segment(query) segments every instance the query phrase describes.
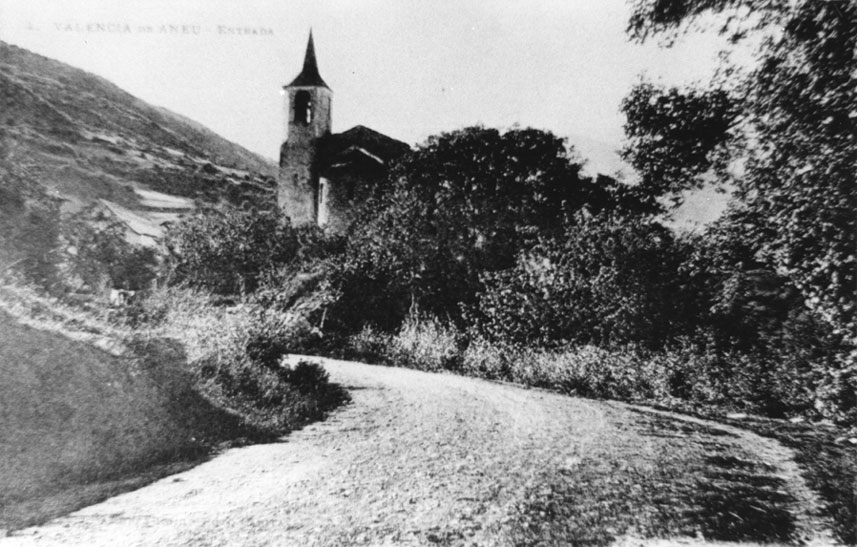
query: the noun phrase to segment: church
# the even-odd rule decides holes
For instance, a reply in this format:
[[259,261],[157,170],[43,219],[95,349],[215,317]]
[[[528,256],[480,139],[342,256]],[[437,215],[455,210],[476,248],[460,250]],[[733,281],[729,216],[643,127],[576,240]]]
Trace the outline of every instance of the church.
[[278,206],[294,225],[314,223],[330,232],[343,232],[350,224],[354,207],[367,198],[372,189],[385,179],[390,164],[411,149],[407,144],[360,125],[341,133],[331,133],[333,92],[320,75],[317,63],[313,38],[310,32],[302,70],[292,82],[284,86],[285,108],[285,140],[280,148],[278,187]]

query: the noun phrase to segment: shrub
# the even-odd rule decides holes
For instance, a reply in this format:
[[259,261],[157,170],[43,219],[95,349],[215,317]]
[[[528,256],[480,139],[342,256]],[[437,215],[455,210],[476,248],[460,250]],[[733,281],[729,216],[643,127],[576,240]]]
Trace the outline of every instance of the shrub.
[[686,310],[683,280],[677,272],[684,250],[665,227],[642,220],[600,216],[579,220],[578,224],[569,228],[563,238],[544,238],[533,250],[521,254],[513,269],[482,275],[484,287],[479,294],[474,320],[492,340],[506,340],[525,345],[557,347],[565,344],[619,346],[632,343],[654,348],[684,330],[690,310]]
[[273,313],[265,310],[255,312],[247,327],[245,349],[247,357],[255,364],[275,371],[280,368],[280,362],[283,356],[290,352],[292,333],[297,330],[290,325],[288,319],[281,314]]
[[510,376],[509,372],[515,357],[520,350],[511,346],[496,342],[490,341],[477,333],[471,333],[468,342],[464,348],[461,360],[461,370],[463,374],[494,380],[508,379]]
[[389,342],[385,350],[385,360],[394,365],[428,371],[455,370],[460,369],[459,344],[459,333],[452,327],[444,325],[434,317],[422,315],[413,309],[399,330],[397,334],[389,338]]
[[819,361],[787,348],[776,358],[766,354],[720,349],[703,334],[680,337],[667,347],[654,350],[632,345],[610,348],[588,345],[571,345],[541,348],[488,339],[475,329],[464,333],[431,317],[412,312],[397,333],[392,335],[367,327],[349,339],[348,352],[351,357],[429,371],[448,370],[485,379],[500,380],[587,397],[648,402],[685,408],[702,406],[753,412],[775,417],[802,415],[832,418],[842,422],[853,421],[855,402],[855,370],[853,364]]
[[67,254],[66,261],[69,274],[79,283],[90,290],[97,293],[107,288],[122,288],[136,291],[149,288],[157,273],[158,255],[154,249],[130,244],[125,238],[125,226],[118,222],[109,220],[93,208],[78,214],[76,218],[64,226],[64,236],[75,250],[74,254]]
[[[288,314],[301,318],[303,323],[317,325],[319,331],[328,317],[331,307],[338,302],[339,292],[332,286],[331,275],[332,264],[326,258],[303,264],[301,268],[285,267],[266,273],[258,290],[251,298],[253,304],[259,308]],[[332,322],[337,323],[334,317]]]
[[428,371],[447,370],[481,378],[514,382],[522,385],[545,388],[588,397],[630,400],[649,400],[665,398],[669,394],[668,373],[661,361],[649,359],[648,354],[633,347],[611,350],[590,346],[569,347],[554,349],[540,349],[487,340],[476,332],[462,333],[452,326],[443,324],[436,318],[412,312],[396,335],[388,335],[367,327],[357,335],[351,337],[349,349],[356,354],[378,359],[387,364]]
[[189,367],[197,377],[199,390],[222,406],[237,411],[258,426],[277,433],[311,417],[318,417],[343,399],[342,391],[327,385],[327,375],[303,367],[296,373],[280,366],[283,354],[300,350],[313,335],[309,325],[301,316],[263,308],[248,299],[236,305],[216,305],[211,295],[196,289],[171,287],[153,292],[142,304],[148,315],[157,319],[146,326],[152,334],[172,336],[180,340],[187,350]]
[[591,346],[584,346],[563,351],[554,356],[546,355],[549,359],[553,356],[553,366],[559,369],[560,389],[587,396],[623,400],[660,400],[667,396],[668,390],[665,380],[667,376],[665,369],[654,362],[646,358],[646,354],[635,348],[630,347],[611,351]]
[[293,369],[285,369],[285,377],[289,383],[293,385],[299,392],[304,394],[313,393],[319,393],[326,388],[329,382],[329,375],[322,366],[317,363],[306,361],[299,361]]
[[299,250],[299,241],[296,232],[278,211],[246,211],[225,207],[221,209],[204,209],[174,226],[168,231],[165,243],[170,252],[168,266],[171,284],[185,283],[191,286],[205,289],[217,294],[244,294],[255,290],[264,272],[291,262],[297,258]]
[[362,330],[347,339],[345,351],[350,358],[378,363],[384,362],[384,358],[386,351],[390,344],[391,335],[381,332],[370,325],[365,325]]

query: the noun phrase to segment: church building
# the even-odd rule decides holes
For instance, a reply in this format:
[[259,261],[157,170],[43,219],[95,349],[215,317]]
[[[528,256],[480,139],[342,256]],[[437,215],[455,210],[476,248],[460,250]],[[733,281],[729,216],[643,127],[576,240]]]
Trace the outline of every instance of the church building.
[[390,163],[411,150],[407,144],[360,125],[341,133],[331,133],[333,92],[320,75],[311,31],[302,70],[293,81],[284,87],[285,105],[285,139],[280,151],[278,187],[278,205],[294,225],[314,223],[332,232],[343,232],[351,221],[353,208],[368,196],[372,189],[385,178]]

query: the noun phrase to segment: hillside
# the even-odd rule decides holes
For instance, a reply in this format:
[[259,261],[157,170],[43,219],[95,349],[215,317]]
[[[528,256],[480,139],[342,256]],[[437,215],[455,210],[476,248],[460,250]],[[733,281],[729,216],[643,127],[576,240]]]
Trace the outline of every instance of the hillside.
[[[195,392],[192,375],[185,370],[183,349],[174,341],[156,338],[129,348],[116,341],[94,335],[78,340],[48,321],[28,321],[31,326],[0,308],[0,370],[4,376],[0,386],[0,455],[4,459],[0,472],[0,530],[35,522],[97,501],[122,490],[140,486],[175,467],[156,469],[153,464],[189,462],[205,454],[210,444],[251,431],[239,425],[239,417],[213,405]],[[5,294],[4,309],[11,303]]]
[[97,76],[15,46],[0,42],[0,133],[6,162],[13,164],[52,195],[61,199],[63,213],[74,213],[91,204],[100,203],[123,219],[116,211],[128,211],[152,225],[145,229],[156,231],[161,224],[190,209],[199,201],[216,202],[226,200],[239,204],[247,199],[259,203],[273,202],[272,188],[276,167],[273,163],[219,136],[197,123],[162,108],[150,105]]

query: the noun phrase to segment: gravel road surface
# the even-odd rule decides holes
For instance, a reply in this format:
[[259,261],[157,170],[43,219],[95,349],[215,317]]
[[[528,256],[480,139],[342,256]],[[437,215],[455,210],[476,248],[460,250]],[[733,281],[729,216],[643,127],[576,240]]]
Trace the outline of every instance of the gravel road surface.
[[[451,375],[322,360],[332,379],[348,388],[354,401],[324,421],[290,434],[277,443],[231,449],[194,468],[34,528],[21,530],[0,541],[0,545],[162,546],[291,545],[509,545],[517,543],[514,528],[520,526],[522,501],[540,488],[546,470],[560,470],[573,479],[575,466],[592,454],[608,454],[615,439],[644,453],[658,450],[669,439],[641,435],[628,426],[639,413],[623,405],[586,400]],[[770,462],[803,508],[818,503],[801,479],[787,451],[774,442],[742,432],[717,440],[759,452]],[[797,508],[795,518],[798,526],[816,526]],[[824,531],[804,530],[803,537],[830,538]],[[622,545],[640,544],[624,536]]]

